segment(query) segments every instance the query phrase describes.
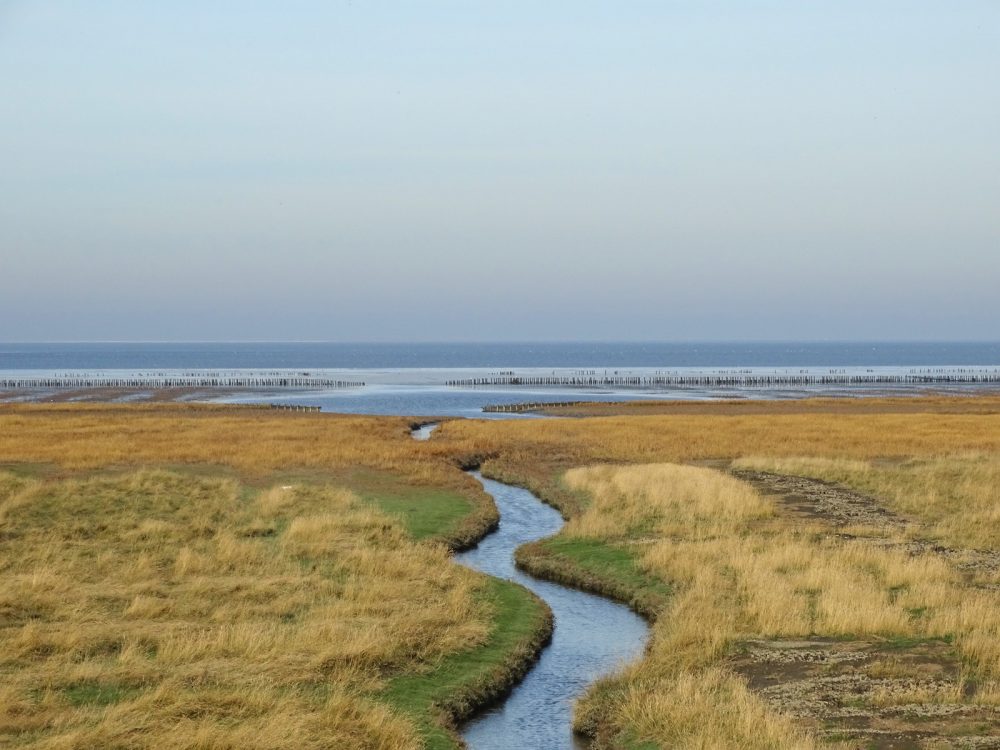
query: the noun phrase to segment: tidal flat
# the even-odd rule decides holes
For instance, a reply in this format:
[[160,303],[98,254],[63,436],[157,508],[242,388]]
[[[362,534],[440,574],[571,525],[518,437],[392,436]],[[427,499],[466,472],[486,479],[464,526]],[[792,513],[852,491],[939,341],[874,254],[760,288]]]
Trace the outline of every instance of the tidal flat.
[[574,407],[573,419],[508,421],[446,419],[427,441],[412,440],[413,419],[270,411],[246,406],[41,404],[0,406],[0,691],[0,744],[16,747],[256,747],[459,748],[461,723],[503,700],[542,654],[554,626],[546,604],[521,586],[465,569],[453,560],[503,522],[492,499],[466,470],[530,490],[567,519],[559,532],[516,551],[521,571],[622,601],[650,622],[651,640],[642,654],[588,685],[571,710],[578,741],[597,747],[1000,747],[1000,509],[1000,399],[924,398],[736,404]]

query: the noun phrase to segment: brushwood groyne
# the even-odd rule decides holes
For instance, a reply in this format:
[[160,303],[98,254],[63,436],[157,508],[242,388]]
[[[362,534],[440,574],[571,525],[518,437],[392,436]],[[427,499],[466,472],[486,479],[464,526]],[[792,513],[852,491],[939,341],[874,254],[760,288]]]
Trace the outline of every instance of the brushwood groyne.
[[521,413],[556,407],[579,406],[590,402],[578,401],[558,401],[556,402],[535,402],[504,404],[492,404],[482,407],[483,413]]
[[199,388],[214,389],[326,389],[363,387],[365,382],[334,379],[302,373],[220,373],[198,372],[194,373],[131,374],[125,375],[97,374],[56,374],[40,376],[9,376],[0,378],[0,389],[12,390],[49,388],[56,389],[84,389],[97,388],[130,389]]
[[686,374],[609,374],[524,375],[502,374],[450,380],[446,384],[453,387],[515,387],[519,386],[583,388],[590,387],[625,388],[699,387],[724,388],[764,388],[829,386],[981,385],[1000,385],[1000,369],[994,370],[959,370],[940,372],[881,373],[775,374],[754,373]]

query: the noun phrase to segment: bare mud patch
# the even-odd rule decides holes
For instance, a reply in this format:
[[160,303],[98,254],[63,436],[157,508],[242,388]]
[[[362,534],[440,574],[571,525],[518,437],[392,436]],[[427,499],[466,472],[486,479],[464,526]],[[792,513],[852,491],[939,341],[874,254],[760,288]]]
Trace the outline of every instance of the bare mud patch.
[[[895,513],[876,498],[841,485],[812,478],[747,470],[731,470],[732,475],[749,483],[762,493],[773,498],[782,512],[792,517],[845,530],[849,527],[867,527],[878,531],[884,535],[858,537],[843,530],[838,535],[846,541],[861,540],[867,544],[888,548],[900,549],[914,556],[928,554],[943,557],[957,569],[971,577],[982,575],[993,577],[1000,573],[1000,551],[946,546],[932,540],[919,538],[920,526],[916,521]],[[903,533],[913,538],[902,540]],[[987,584],[995,589],[997,584]]]
[[945,641],[933,640],[911,643],[871,640],[846,641],[820,638],[799,640],[757,640],[740,643],[728,666],[747,679],[749,686],[776,709],[802,722],[823,738],[850,748],[875,748],[885,750],[946,747],[969,748],[1000,748],[1000,710],[971,702],[976,687],[963,682],[960,662],[954,648]]
[[749,483],[764,494],[774,496],[784,511],[811,521],[819,521],[836,526],[869,526],[894,531],[903,531],[911,522],[887,509],[877,499],[843,486],[810,478],[745,470],[733,470],[732,475]]
[[[957,650],[945,640],[899,641],[871,639],[849,640],[812,637],[807,639],[753,640],[740,643],[729,665],[748,680],[749,687],[782,712],[810,727],[820,736],[843,747],[906,750],[913,748],[1000,748],[1000,707],[976,703],[976,683],[965,680]],[[1000,568],[1000,551],[947,547],[919,537],[920,524],[887,508],[876,498],[841,485],[809,478],[755,471],[738,470],[730,472],[775,500],[780,514],[813,525],[825,526],[845,544],[861,544],[901,550],[912,556],[932,555],[943,557],[975,585],[978,576],[995,577]],[[856,535],[857,528],[872,530],[874,535]]]

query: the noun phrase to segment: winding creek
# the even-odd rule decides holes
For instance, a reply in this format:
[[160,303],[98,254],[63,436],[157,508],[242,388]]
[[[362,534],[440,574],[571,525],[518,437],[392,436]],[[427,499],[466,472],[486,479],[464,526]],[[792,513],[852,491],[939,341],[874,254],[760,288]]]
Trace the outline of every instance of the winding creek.
[[[626,607],[605,598],[532,577],[516,568],[513,555],[516,547],[554,534],[564,525],[560,514],[526,490],[487,479],[476,472],[471,472],[495,501],[501,517],[499,528],[470,550],[456,555],[456,561],[481,572],[513,581],[533,591],[552,608],[556,624],[551,644],[542,653],[539,660],[505,701],[466,723],[461,734],[472,750],[496,750],[511,748],[545,748],[549,750],[575,750],[586,747],[586,742],[571,731],[572,704],[595,679],[642,655],[649,629],[645,621]],[[414,438],[427,439],[434,426],[426,426],[414,431]]]

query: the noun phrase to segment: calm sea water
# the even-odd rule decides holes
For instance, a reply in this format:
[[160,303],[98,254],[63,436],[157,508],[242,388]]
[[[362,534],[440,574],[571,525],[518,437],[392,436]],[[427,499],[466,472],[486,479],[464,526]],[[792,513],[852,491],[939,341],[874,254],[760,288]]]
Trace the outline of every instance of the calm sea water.
[[446,381],[504,370],[541,375],[574,370],[663,370],[696,371],[728,370],[821,372],[831,370],[904,372],[911,368],[968,367],[1000,367],[1000,343],[611,343],[395,344],[283,343],[174,343],[0,344],[0,375],[41,375],[55,373],[142,373],[202,370],[267,370],[324,371],[340,378],[365,382],[365,388],[329,391],[240,393],[220,399],[239,402],[279,402],[318,405],[325,410],[349,413],[479,417],[484,405],[530,401],[617,400],[652,398],[780,397],[793,398],[808,395],[865,395],[874,389],[699,389],[634,391],[599,388],[498,388],[466,390],[446,387]]
[[439,344],[267,343],[160,343],[0,344],[0,370],[98,370],[294,368],[378,370],[383,369],[526,368],[626,368],[839,367],[988,366],[1000,365],[1000,342],[978,343],[608,343],[475,343]]

